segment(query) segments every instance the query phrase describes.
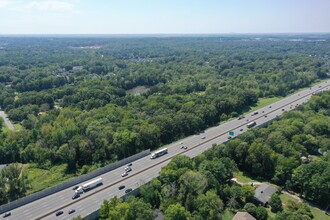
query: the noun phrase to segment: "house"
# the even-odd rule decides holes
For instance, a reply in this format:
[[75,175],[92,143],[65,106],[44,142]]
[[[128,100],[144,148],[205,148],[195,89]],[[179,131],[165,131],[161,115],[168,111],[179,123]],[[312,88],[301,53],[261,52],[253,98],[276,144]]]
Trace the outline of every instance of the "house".
[[264,205],[268,202],[270,198],[277,190],[275,187],[267,184],[262,184],[256,188],[254,196],[254,199]]
[[231,219],[234,220],[256,220],[256,218],[251,215],[247,212],[237,212],[236,215]]

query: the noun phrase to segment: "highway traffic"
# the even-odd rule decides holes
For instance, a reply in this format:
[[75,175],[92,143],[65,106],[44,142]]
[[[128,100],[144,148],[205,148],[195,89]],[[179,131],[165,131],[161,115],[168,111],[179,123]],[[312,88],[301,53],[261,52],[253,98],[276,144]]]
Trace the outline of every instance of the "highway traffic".
[[[15,209],[11,210],[11,215],[3,219],[70,219],[79,215],[83,217],[88,215],[99,209],[104,199],[109,199],[115,196],[121,197],[126,194],[127,189],[135,189],[151,180],[153,178],[158,176],[161,168],[168,164],[173,156],[178,155],[186,155],[190,157],[194,157],[212,147],[213,144],[219,144],[227,141],[248,130],[247,125],[252,122],[256,122],[256,126],[260,125],[277,117],[286,111],[292,110],[301,104],[308,101],[312,94],[320,91],[329,90],[330,86],[330,81],[327,81],[289,96],[275,103],[257,110],[258,113],[254,112],[247,114],[243,117],[229,121],[218,126],[211,128],[200,134],[190,136],[166,146],[169,152],[153,159],[148,156],[135,161],[131,165],[131,171],[127,172],[127,165],[121,167],[98,177],[93,179],[102,178],[103,184],[95,187],[88,191],[81,194],[78,198],[72,199],[76,191],[71,188],[66,189]],[[81,186],[91,181],[90,180],[79,184]],[[57,216],[55,215],[60,211],[64,212]],[[230,136],[229,132],[234,132]],[[1,219],[4,217],[2,213]]]

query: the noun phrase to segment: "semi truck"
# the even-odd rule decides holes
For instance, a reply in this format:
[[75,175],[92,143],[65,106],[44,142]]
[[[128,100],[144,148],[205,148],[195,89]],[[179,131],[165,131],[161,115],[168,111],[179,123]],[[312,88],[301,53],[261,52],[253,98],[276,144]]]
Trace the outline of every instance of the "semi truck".
[[166,148],[163,149],[158,151],[154,153],[152,153],[150,158],[153,159],[154,159],[168,153],[168,149]]
[[97,178],[99,179],[96,179],[84,184],[83,185],[78,187],[75,192],[77,194],[84,193],[82,192],[87,191],[99,185],[100,185],[104,184],[102,182],[102,178]]
[[254,121],[252,122],[251,122],[247,124],[247,128],[251,128],[255,126],[256,124],[256,122]]

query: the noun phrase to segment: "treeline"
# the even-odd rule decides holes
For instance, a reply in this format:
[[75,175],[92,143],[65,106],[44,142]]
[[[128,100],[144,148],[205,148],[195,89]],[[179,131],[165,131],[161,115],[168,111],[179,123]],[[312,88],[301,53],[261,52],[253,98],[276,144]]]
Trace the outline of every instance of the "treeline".
[[[160,209],[164,215],[164,219],[222,219],[225,209],[247,211],[258,219],[269,219],[267,210],[252,199],[254,195],[254,188],[248,184],[241,186],[231,184],[229,180],[233,177],[233,172],[239,169],[257,178],[275,183],[285,189],[290,190],[302,195],[308,200],[325,208],[330,198],[329,192],[330,168],[329,144],[323,144],[330,141],[329,133],[330,129],[328,121],[330,117],[330,92],[326,92],[313,96],[309,102],[298,109],[285,113],[281,118],[265,128],[249,130],[239,137],[224,144],[217,145],[192,159],[185,156],[175,156],[167,166],[162,168],[158,178],[141,187],[139,197],[134,199],[129,196],[126,202],[115,197],[103,203],[101,207],[101,219],[134,219],[128,214],[123,215],[119,218],[117,213],[128,213],[135,209],[131,205],[131,201],[143,201],[140,206],[145,208],[140,217],[135,215],[135,219],[153,219],[149,212],[154,209]],[[271,219],[279,220],[290,219],[313,219],[313,215],[307,204],[290,202],[284,208],[277,192],[268,200],[272,212],[276,213]],[[314,156],[311,162],[306,164],[301,162],[300,156],[316,155],[319,149],[327,154]]]

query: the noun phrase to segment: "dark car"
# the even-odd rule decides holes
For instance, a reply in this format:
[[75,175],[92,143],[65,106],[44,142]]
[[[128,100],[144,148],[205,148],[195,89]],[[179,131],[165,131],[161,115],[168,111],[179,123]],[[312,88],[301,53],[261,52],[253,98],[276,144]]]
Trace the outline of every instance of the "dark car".
[[132,163],[130,163],[126,166],[132,166]]
[[63,211],[58,211],[57,213],[56,211],[56,216],[59,216],[63,214]]
[[228,140],[232,138],[233,137],[229,136],[227,138]]
[[68,214],[71,214],[75,212],[75,211],[76,210],[72,209],[70,210],[69,210]]
[[120,191],[121,190],[125,188],[125,185],[122,185],[118,187]]
[[11,215],[11,212],[6,212],[3,216],[3,218],[5,218]]
[[74,190],[78,189],[80,187],[78,186],[74,186],[73,189]]
[[75,193],[72,198],[73,199],[79,198],[80,196],[80,194],[79,193]]
[[240,131],[243,131],[243,128],[241,128]]
[[125,190],[125,193],[128,193],[132,191],[132,188],[129,188]]
[[181,145],[181,149],[187,149],[188,147],[183,145],[182,147]]

